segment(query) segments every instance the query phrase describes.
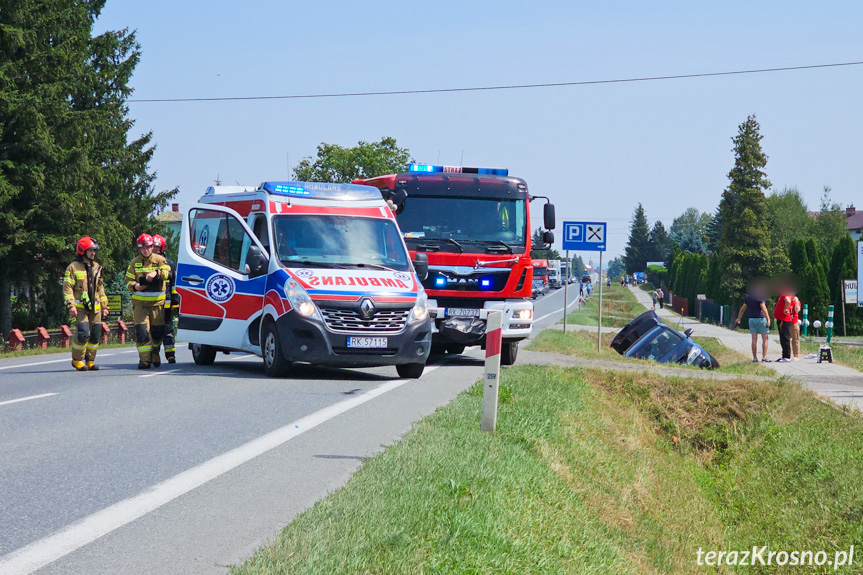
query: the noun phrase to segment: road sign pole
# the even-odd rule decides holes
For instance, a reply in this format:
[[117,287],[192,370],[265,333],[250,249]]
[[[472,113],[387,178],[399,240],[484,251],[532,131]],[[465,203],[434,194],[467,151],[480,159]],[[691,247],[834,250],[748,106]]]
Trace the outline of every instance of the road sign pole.
[[602,285],[602,258],[604,252],[600,251],[599,262],[599,298],[598,307],[599,311],[598,316],[598,328],[597,351],[600,352],[601,350],[601,328],[602,306],[602,292],[603,294]]
[[[564,300],[563,321],[563,332],[565,335],[566,331],[567,309],[568,303],[568,277],[567,277],[564,284],[565,296]],[[569,267],[570,266],[569,259],[569,252],[567,249],[566,253],[567,269],[567,276],[570,272]]]

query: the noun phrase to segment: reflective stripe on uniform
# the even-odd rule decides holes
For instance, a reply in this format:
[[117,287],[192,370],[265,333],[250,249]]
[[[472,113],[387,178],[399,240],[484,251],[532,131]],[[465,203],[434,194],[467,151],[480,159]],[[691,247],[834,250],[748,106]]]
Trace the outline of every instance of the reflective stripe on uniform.
[[151,344],[147,344],[147,345],[138,346],[137,349],[138,352],[150,351],[152,350],[152,346]]
[[166,299],[165,298],[165,292],[135,292],[132,296],[133,300],[148,302],[152,302]]

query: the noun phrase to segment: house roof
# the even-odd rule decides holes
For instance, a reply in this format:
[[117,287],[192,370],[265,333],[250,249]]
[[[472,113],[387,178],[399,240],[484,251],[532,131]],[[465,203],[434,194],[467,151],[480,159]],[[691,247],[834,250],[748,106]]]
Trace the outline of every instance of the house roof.
[[861,211],[853,214],[848,217],[848,222],[846,228],[849,230],[859,230],[863,229],[863,211]]
[[156,219],[161,222],[168,223],[172,223],[174,222],[181,223],[183,217],[182,213],[174,211],[165,211],[157,216]]

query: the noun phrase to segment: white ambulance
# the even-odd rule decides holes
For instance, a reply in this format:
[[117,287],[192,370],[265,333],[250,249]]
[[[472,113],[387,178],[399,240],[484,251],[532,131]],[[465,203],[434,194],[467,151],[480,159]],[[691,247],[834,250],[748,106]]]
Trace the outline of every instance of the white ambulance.
[[246,351],[262,356],[266,374],[274,376],[286,375],[292,362],[347,367],[395,366],[400,377],[419,378],[431,349],[431,330],[426,295],[419,276],[427,274],[427,259],[411,261],[394,216],[377,188],[362,185],[297,182],[266,182],[258,186],[212,186],[186,214],[182,226],[176,285],[181,298],[178,339],[189,342],[197,365],[212,365],[218,351]]

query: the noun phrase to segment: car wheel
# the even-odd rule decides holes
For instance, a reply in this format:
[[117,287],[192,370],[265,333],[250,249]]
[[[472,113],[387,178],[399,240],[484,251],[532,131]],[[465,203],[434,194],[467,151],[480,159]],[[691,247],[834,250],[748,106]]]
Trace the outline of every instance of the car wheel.
[[514,342],[503,342],[501,350],[501,364],[507,366],[512,365],[515,363],[518,351],[518,341]]
[[194,362],[197,365],[211,365],[214,363],[217,351],[214,347],[202,344],[191,344],[191,349]]
[[415,363],[408,364],[402,364],[396,365],[397,372],[400,378],[416,379],[420,378],[424,370],[425,364]]
[[458,355],[462,354],[465,350],[466,346],[461,344],[451,344],[446,347],[446,353],[454,355]]
[[262,355],[266,374],[271,377],[282,377],[286,375],[290,369],[291,363],[284,357],[279,338],[278,331],[275,324],[271,322],[266,327],[262,349]]

